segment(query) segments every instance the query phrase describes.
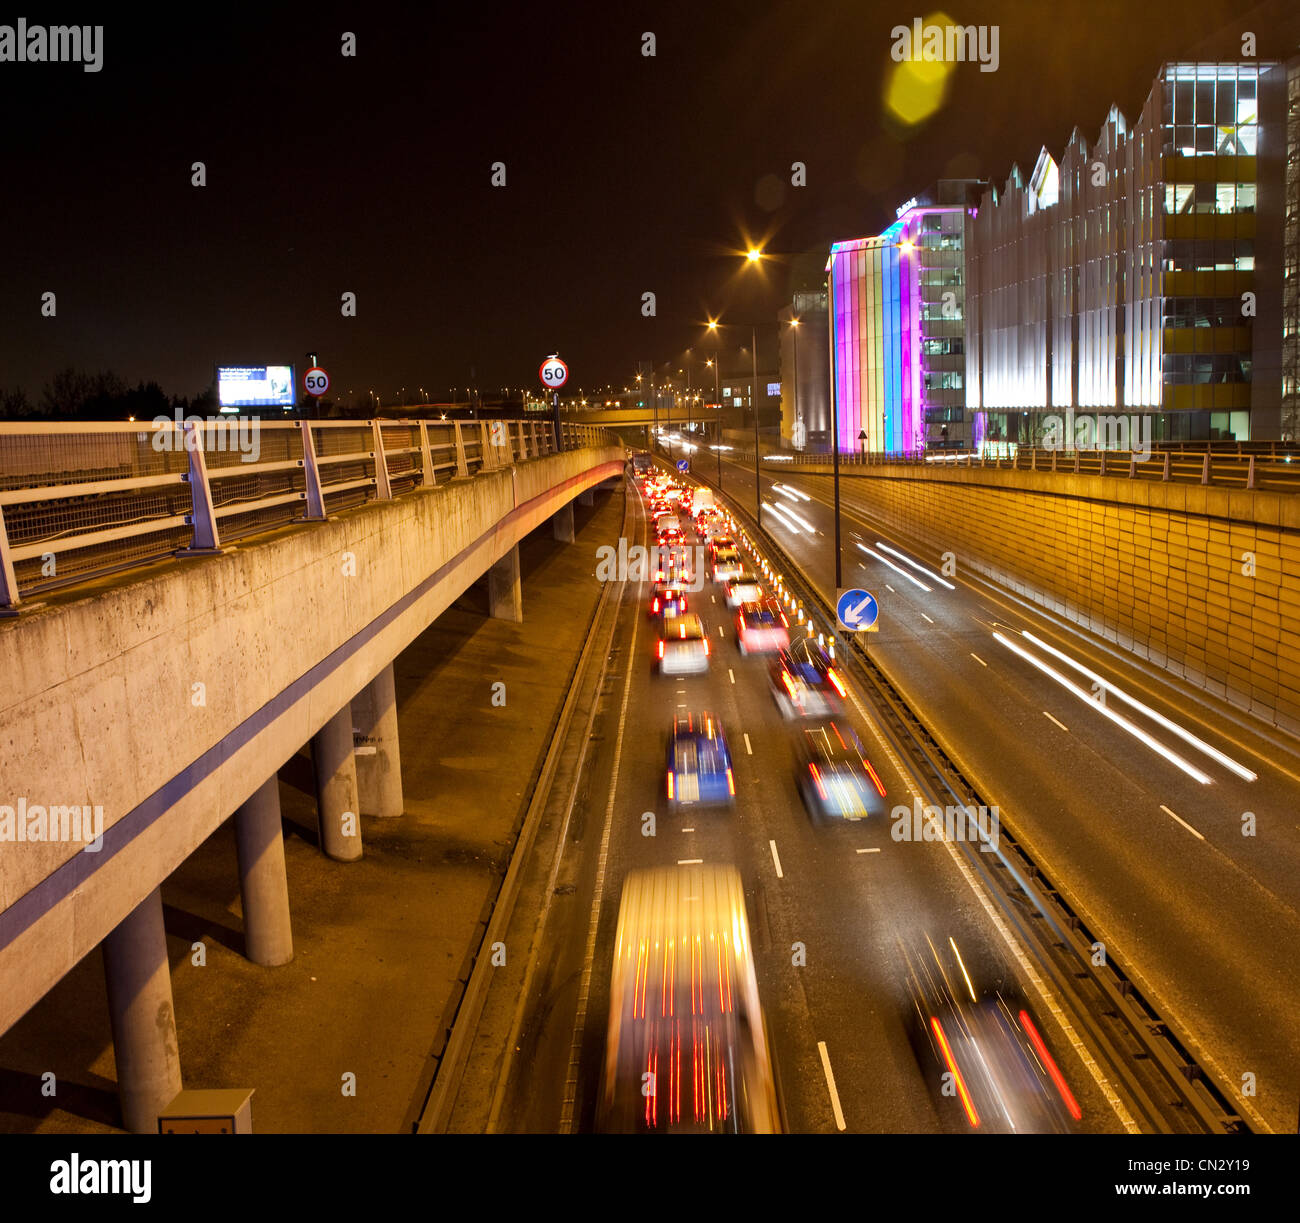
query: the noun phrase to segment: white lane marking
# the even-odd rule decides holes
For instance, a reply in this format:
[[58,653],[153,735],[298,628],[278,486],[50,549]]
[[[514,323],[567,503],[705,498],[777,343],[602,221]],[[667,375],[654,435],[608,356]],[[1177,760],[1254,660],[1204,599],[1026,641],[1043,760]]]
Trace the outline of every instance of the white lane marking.
[[701,858],[697,858],[693,859],[678,860],[677,865],[702,864],[704,860]]
[[716,596],[712,595],[711,596],[711,602],[716,604]]
[[770,840],[769,843],[773,860],[778,878],[783,878],[783,873],[779,857],[775,840]]
[[719,624],[718,629],[719,635],[720,637],[724,635],[723,627]]
[[993,638],[1047,675],[1103,716],[1115,723],[1181,770],[1202,784],[1210,784],[1212,779],[1185,759],[1169,749],[1134,723],[1095,699],[1060,672],[1009,640],[999,632],[994,632]]
[[971,651],[971,657],[973,658],[983,666],[987,668],[988,664],[984,660],[977,655]]
[[735,684],[735,680],[733,671],[729,667],[728,672],[731,684]]
[[921,613],[922,617],[928,622],[932,624],[936,623],[925,613]]
[[887,582],[885,584],[886,588],[892,593],[896,593],[895,589]]
[[1185,821],[1169,808],[1162,803],[1159,808],[1199,839],[1204,841],[1205,837],[1197,830]]
[[1044,715],[1062,730],[1069,734],[1068,728],[1048,711],[1043,711]]
[[744,733],[743,736],[747,754],[753,755],[749,737],[747,733]]
[[855,851],[858,854],[878,853],[882,851],[878,848],[860,848]]
[[826,1047],[825,1041],[819,1041],[817,1045],[830,1096],[837,1129],[841,1131],[845,1130],[846,1125]]
[[693,833],[696,829],[693,827],[685,827],[681,829],[685,833]]
[[1022,635],[1028,640],[1085,676],[1103,689],[1141,712],[1245,780],[1254,782],[1257,778],[1256,774],[1179,725],[1138,700],[1068,656],[1040,639],[1027,630],[1022,630]]

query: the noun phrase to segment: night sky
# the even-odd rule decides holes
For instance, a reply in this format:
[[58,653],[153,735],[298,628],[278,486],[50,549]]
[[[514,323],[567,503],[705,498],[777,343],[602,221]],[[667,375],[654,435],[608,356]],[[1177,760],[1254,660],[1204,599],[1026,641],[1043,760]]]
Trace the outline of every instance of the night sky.
[[[1005,177],[1016,160],[1027,174],[1042,144],[1058,155],[1074,125],[1092,142],[1112,101],[1135,119],[1161,61],[1188,57],[1225,22],[1252,29],[1231,0],[946,5],[955,22],[999,25],[999,71],[959,64],[944,109],[906,141],[883,127],[881,98],[893,27],[932,9],[840,0],[769,4],[381,5],[147,7],[148,17],[95,16],[62,5],[21,7],[0,24],[104,24],[104,68],[0,63],[0,181],[4,216],[0,293],[0,387],[24,386],[33,401],[58,368],[112,369],[130,381],[157,379],[168,393],[194,395],[210,382],[214,363],[295,363],[314,348],[341,393],[373,387],[386,399],[422,384],[435,400],[475,377],[484,390],[535,383],[539,360],[557,348],[572,368],[571,387],[628,381],[638,360],[665,361],[697,341],[708,313],[739,322],[772,321],[789,278],[775,265],[762,287],[731,253],[748,239],[789,254],[881,230],[900,202],[942,176]],[[358,318],[340,317],[342,292],[357,293]],[[57,292],[57,318],[40,317],[40,295]],[[641,293],[657,293],[657,318],[641,318]],[[808,186],[789,186],[793,161],[807,163]],[[357,58],[339,55],[343,31],[357,34]],[[192,162],[206,163],[208,186],[190,186]],[[507,186],[490,186],[492,162],[506,162]],[[641,56],[642,32],[656,33],[657,56]]]

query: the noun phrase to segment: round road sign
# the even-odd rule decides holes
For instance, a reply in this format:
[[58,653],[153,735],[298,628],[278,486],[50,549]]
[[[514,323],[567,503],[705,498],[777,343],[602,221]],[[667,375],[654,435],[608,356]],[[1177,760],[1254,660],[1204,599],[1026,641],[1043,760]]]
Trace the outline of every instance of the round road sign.
[[322,368],[314,366],[307,370],[304,376],[304,385],[308,394],[319,397],[325,394],[329,386],[329,378],[327,372]]
[[544,361],[539,370],[539,376],[544,385],[552,389],[557,389],[565,384],[568,377],[568,368],[565,362],[557,356],[550,356]]

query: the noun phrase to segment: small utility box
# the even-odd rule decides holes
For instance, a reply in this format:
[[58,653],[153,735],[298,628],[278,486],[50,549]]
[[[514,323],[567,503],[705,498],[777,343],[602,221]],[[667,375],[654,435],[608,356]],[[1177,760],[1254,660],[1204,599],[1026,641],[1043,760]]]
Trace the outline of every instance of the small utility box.
[[178,1094],[159,1117],[159,1134],[216,1134],[251,1133],[251,1098],[255,1089],[185,1089]]

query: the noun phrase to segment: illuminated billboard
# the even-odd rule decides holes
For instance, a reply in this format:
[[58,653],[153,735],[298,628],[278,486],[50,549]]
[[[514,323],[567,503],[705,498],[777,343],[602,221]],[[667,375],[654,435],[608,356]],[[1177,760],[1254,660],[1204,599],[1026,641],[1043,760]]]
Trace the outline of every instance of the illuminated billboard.
[[223,412],[236,412],[243,408],[264,407],[292,410],[297,402],[293,367],[289,365],[276,366],[217,366],[216,377],[219,409]]

